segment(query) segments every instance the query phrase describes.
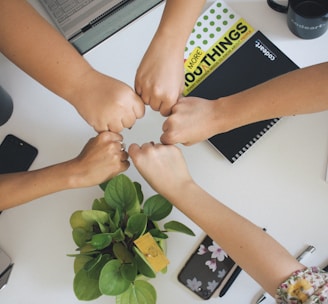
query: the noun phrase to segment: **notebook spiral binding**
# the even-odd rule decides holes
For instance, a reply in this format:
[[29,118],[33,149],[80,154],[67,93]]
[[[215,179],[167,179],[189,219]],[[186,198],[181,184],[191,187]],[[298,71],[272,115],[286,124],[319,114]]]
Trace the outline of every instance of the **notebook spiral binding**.
[[271,120],[270,120],[269,124],[265,127],[251,140],[240,150],[235,155],[232,159],[233,162],[237,160],[240,157],[259,139],[270,129],[281,119],[279,118],[275,118]]

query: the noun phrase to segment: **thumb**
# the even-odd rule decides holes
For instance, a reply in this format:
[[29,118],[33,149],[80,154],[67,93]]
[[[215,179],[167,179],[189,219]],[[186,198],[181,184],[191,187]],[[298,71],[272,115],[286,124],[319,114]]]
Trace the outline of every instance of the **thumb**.
[[170,139],[166,131],[163,131],[165,132],[161,135],[160,140],[162,144],[167,145],[175,144],[177,143],[171,140]]
[[129,156],[133,159],[134,155],[139,151],[140,151],[140,146],[137,144],[133,143],[129,145],[128,152]]

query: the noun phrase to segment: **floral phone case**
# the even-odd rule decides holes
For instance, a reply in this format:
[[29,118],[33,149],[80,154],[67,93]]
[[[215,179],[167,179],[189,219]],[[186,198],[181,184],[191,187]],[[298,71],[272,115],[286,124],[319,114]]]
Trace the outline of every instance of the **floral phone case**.
[[192,254],[178,275],[178,280],[189,289],[203,299],[206,300],[212,297],[219,296],[225,287],[229,287],[234,279],[239,274],[240,269],[236,263],[227,255],[225,251],[208,236],[206,236]]

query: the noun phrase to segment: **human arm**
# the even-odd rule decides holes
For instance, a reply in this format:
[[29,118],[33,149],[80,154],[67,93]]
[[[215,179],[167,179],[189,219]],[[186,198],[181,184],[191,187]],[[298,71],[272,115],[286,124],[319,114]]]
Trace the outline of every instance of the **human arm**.
[[293,71],[241,92],[225,97],[209,101],[205,99],[194,97],[186,97],[181,99],[172,109],[172,115],[167,118],[163,125],[163,133],[160,141],[166,144],[182,143],[188,145],[204,140],[216,134],[225,132],[244,125],[259,121],[277,117],[311,113],[328,110],[328,62],[323,63],[300,69]]
[[11,208],[49,194],[68,189],[79,188],[97,185],[113,177],[119,173],[126,170],[129,166],[128,155],[125,151],[121,151],[121,144],[122,136],[111,132],[103,132],[94,138],[90,139],[81,152],[77,157],[71,160],[40,169],[31,171],[6,174],[0,174],[0,210]]
[[23,0],[0,0],[0,10],[3,16],[0,20],[0,50],[5,56],[28,74],[50,90],[72,104],[83,118],[98,132],[109,130],[115,132],[120,132],[124,128],[132,127],[136,119],[144,116],[144,105],[142,101],[129,86],[115,79],[102,74],[93,69],[85,59],[75,50],[73,46],[36,12],[28,2]]
[[183,0],[167,0],[159,26],[145,54],[137,71],[135,82],[135,87],[136,91],[142,98],[145,104],[150,105],[153,110],[160,111],[161,114],[166,116],[170,114],[171,108],[177,101],[183,91],[184,83],[184,51],[187,40],[202,9],[206,1],[202,0],[195,1]]
[[146,144],[140,147],[134,144],[129,146],[129,154],[137,169],[154,190],[162,195],[199,226],[216,242],[226,251],[239,266],[253,277],[265,290],[274,295],[279,284],[286,280],[295,270],[305,268],[277,242],[260,228],[238,214],[214,198],[195,183],[189,173],[181,152],[176,146],[169,146]]

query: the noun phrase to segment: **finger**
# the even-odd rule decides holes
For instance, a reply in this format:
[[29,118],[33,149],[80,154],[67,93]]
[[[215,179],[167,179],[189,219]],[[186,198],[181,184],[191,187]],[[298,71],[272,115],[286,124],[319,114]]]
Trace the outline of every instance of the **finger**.
[[139,86],[135,86],[135,91],[138,96],[141,96],[142,94],[141,88]]
[[134,124],[136,120],[136,118],[133,112],[128,114],[126,114],[123,118],[122,116],[121,122],[121,126],[122,124],[123,128],[131,128]]
[[111,153],[113,153],[119,155],[120,158],[121,156],[121,155],[124,151],[125,153],[126,148],[126,144],[124,142],[120,140],[115,140],[117,141],[111,141],[109,144],[111,145],[110,149]]
[[185,146],[189,146],[193,145],[193,143],[189,141],[185,141],[187,142],[181,143]]
[[122,172],[127,170],[129,168],[130,164],[131,163],[127,160],[125,161],[121,161],[120,171]]
[[122,151],[121,156],[121,162],[123,162],[128,161],[129,155],[126,151]]
[[163,116],[169,116],[172,112],[174,107],[178,102],[180,95],[171,94],[167,94],[169,95],[164,96],[161,106],[160,111]]
[[161,143],[165,145],[177,144],[175,143],[177,142],[172,141],[167,134],[168,133],[163,133],[160,138]]
[[161,99],[157,97],[154,97],[157,95],[155,95],[151,98],[150,99],[149,104],[152,109],[152,110],[157,111],[161,110],[160,109],[161,103]]
[[133,111],[135,115],[136,119],[141,118],[144,116],[145,112],[145,104],[141,98],[134,104],[133,109]]
[[126,148],[126,144],[122,141],[118,141],[120,144],[120,152],[125,152]]
[[170,124],[170,118],[168,118],[163,122],[162,127],[162,131],[164,132],[168,131]]
[[153,149],[158,145],[156,144],[152,141],[151,142],[145,143],[140,147],[140,150],[145,151],[151,149]]
[[109,131],[105,132],[102,132],[108,135],[106,135],[110,141],[123,141],[123,136],[121,134]]
[[128,149],[128,154],[131,156],[129,157],[133,157],[136,153],[140,151],[141,147],[140,149],[140,146],[137,144],[134,143],[130,145]]
[[104,125],[99,127],[98,125],[94,126],[96,125],[93,125],[93,128],[98,134],[109,131],[110,130],[108,125]]
[[117,119],[114,121],[109,122],[107,126],[108,130],[109,131],[113,133],[120,133],[124,128],[124,126],[123,126],[121,121],[118,119]]
[[138,76],[136,76],[135,81],[134,87],[135,91],[137,94],[138,95],[140,96],[142,94],[142,90],[141,85],[140,85],[138,80]]
[[169,103],[161,102],[159,110],[161,114],[162,115],[166,117],[170,115],[172,111],[172,108]]
[[120,152],[125,152],[126,148],[126,144],[125,143],[121,141],[120,143],[121,145]]
[[119,133],[109,131],[105,133],[109,134],[110,138],[110,140],[115,141],[121,141],[123,140],[123,136]]
[[179,143],[180,143],[177,138],[178,137],[175,132],[169,131],[169,129],[168,129],[164,131],[160,138],[161,143],[167,145],[173,145]]
[[142,100],[145,105],[150,105],[150,95],[145,92],[147,91],[142,91],[142,93],[138,96],[140,96]]

